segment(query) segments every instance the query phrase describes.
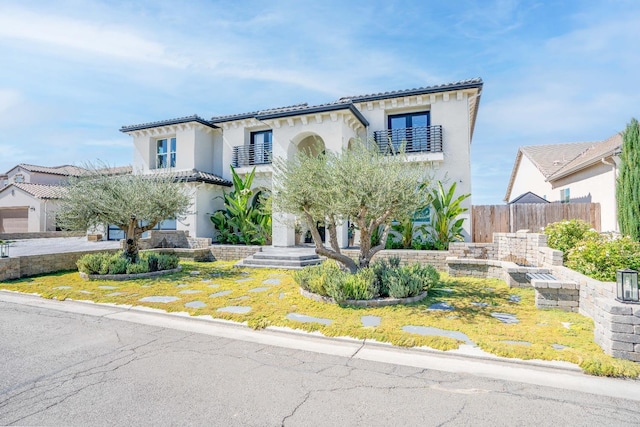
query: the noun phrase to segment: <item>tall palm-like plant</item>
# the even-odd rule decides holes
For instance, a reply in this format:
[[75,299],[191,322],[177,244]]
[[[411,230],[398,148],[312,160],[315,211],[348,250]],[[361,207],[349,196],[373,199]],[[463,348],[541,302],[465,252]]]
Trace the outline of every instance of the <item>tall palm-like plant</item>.
[[257,244],[264,245],[271,239],[271,214],[266,203],[262,198],[258,198],[251,202],[254,193],[251,188],[255,174],[255,168],[242,180],[231,165],[232,179],[234,190],[228,193],[225,192],[223,197],[225,205],[225,209],[214,212],[210,218],[219,234],[217,239],[222,243],[228,243]]
[[432,217],[432,224],[427,230],[431,239],[437,248],[443,250],[447,250],[450,242],[463,240],[462,232],[463,228],[464,218],[457,218],[469,209],[461,206],[462,202],[471,196],[468,194],[464,194],[454,199],[456,185],[455,181],[448,190],[444,189],[442,182],[438,181],[437,187],[432,190],[431,195]]

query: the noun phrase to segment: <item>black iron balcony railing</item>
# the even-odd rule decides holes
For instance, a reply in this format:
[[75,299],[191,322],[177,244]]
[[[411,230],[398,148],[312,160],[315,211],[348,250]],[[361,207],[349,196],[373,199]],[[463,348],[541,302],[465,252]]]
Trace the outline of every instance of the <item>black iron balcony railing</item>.
[[374,139],[381,153],[395,154],[403,149],[407,153],[439,153],[443,152],[442,125],[436,125],[433,126],[393,129],[378,131],[374,131]]
[[233,147],[233,156],[232,163],[234,167],[255,166],[253,165],[270,164],[272,161],[272,145],[271,141],[266,143],[260,143],[248,145],[236,146]]

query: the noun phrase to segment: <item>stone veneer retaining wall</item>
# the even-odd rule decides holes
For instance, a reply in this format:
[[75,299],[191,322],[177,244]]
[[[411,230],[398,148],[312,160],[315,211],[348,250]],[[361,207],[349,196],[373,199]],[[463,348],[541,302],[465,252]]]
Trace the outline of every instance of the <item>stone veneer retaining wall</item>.
[[81,232],[55,231],[51,231],[49,232],[37,232],[15,233],[0,233],[0,240],[22,240],[26,239],[47,238],[77,237],[83,236],[87,233]]
[[[207,249],[211,244],[211,238],[193,238],[189,237],[188,231],[178,230],[150,230],[148,237],[140,239],[138,244],[140,250],[159,248],[178,248],[201,249]],[[124,240],[121,244],[124,245]]]
[[229,261],[240,260],[252,255],[257,252],[262,251],[262,246],[229,245],[217,244],[213,244],[209,249],[214,259],[214,260]]
[[[432,265],[436,270],[446,272],[447,270],[447,265],[446,260],[449,255],[449,251],[405,250],[381,250],[373,256],[372,261],[379,259],[388,259],[392,257],[399,257],[402,265],[412,264],[416,263]],[[355,259],[357,259],[360,250],[354,249],[344,249],[340,251],[346,255]]]
[[[595,280],[563,266],[562,252],[549,248],[547,244],[546,235],[531,233],[494,233],[494,243],[451,243],[449,250],[451,257],[446,260],[449,274],[453,276],[464,276],[498,278],[503,279],[511,286],[520,281],[520,276],[530,272],[553,274],[558,280],[546,282],[536,280],[536,305],[540,308],[558,308],[570,311],[576,311],[594,320],[594,340],[607,354],[620,358],[640,362],[640,305],[623,304],[616,300],[615,283]],[[513,262],[530,264],[538,267],[521,267]]]
[[579,313],[594,319],[594,341],[601,346],[606,353],[615,357],[640,362],[640,305],[622,303],[616,300],[616,282],[602,282],[565,267],[561,266],[553,269],[555,277],[575,281],[580,290]]
[[97,251],[84,251],[37,255],[24,256],[16,257],[0,258],[0,281],[14,279],[41,274],[49,273],[66,270],[77,270],[76,262],[82,256],[88,253],[103,252],[107,252],[114,253],[120,251],[117,249],[104,249]]

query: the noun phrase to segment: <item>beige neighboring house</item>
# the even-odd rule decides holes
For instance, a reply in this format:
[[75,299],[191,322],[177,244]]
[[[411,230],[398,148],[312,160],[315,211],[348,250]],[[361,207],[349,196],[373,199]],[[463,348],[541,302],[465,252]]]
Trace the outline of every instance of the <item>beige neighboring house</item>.
[[[50,167],[25,164],[19,164],[5,174],[6,185],[0,187],[0,233],[48,232],[57,230],[55,215],[57,208],[57,200],[64,191],[63,185],[71,177],[81,176],[85,172],[84,168],[68,165]],[[131,173],[131,167],[108,168],[114,174]]]
[[622,134],[616,134],[604,141],[527,146],[519,148],[504,200],[510,202],[524,194],[530,192],[550,202],[572,203],[579,202],[599,203],[601,208],[601,231],[618,231],[616,204],[616,181],[618,173],[619,156],[622,145]]
[[[273,158],[291,159],[300,150],[324,151],[329,150],[337,152],[352,145],[356,140],[371,141],[385,153],[389,147],[398,148],[405,142],[409,160],[433,169],[435,178],[457,183],[458,194],[471,193],[470,149],[483,83],[480,77],[447,84],[388,92],[344,97],[330,103],[319,105],[301,104],[246,113],[214,117],[208,120],[195,116],[122,127],[121,131],[133,137],[133,170],[149,173],[164,169],[185,173],[191,180],[188,185],[194,201],[191,214],[175,223],[176,230],[187,230],[192,237],[216,237],[209,215],[224,206],[220,197],[231,184],[230,164],[242,177],[256,167],[255,190],[271,191],[273,169],[271,163]],[[293,246],[295,241],[293,217],[274,211],[273,222],[273,246]],[[347,223],[337,233],[342,248],[348,244]],[[465,213],[464,234],[470,240],[471,216]],[[463,206],[471,208],[471,199],[466,199]]]

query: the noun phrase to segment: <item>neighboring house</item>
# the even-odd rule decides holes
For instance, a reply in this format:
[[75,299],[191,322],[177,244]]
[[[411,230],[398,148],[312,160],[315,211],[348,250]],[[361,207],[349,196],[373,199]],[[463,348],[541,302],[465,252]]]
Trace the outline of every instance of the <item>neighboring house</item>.
[[586,202],[599,203],[601,211],[601,230],[606,231],[618,231],[616,207],[616,189],[617,167],[622,144],[622,134],[617,134],[603,141],[531,146],[520,147],[518,151],[504,200],[509,203],[513,198],[526,192],[532,192],[551,202],[569,203],[574,202]]
[[[193,237],[216,237],[209,215],[223,206],[221,192],[231,185],[230,164],[242,176],[256,167],[255,190],[272,191],[272,157],[290,159],[300,150],[310,150],[315,154],[325,150],[340,151],[358,140],[372,141],[385,151],[390,146],[397,148],[404,143],[410,160],[433,168],[434,178],[456,183],[459,194],[471,193],[470,148],[483,82],[478,78],[448,84],[367,95],[344,97],[330,103],[312,106],[304,104],[240,114],[214,117],[209,120],[196,116],[121,127],[121,131],[133,137],[135,170],[150,174],[165,169],[187,174],[192,178],[188,186],[193,196],[192,214],[176,222],[176,229],[188,230]],[[275,246],[294,246],[294,226],[289,216],[274,211],[273,242]],[[347,224],[337,234],[342,247],[347,245]],[[471,235],[470,214],[465,214],[465,236]],[[471,202],[468,198],[463,204],[470,209]]]
[[[67,165],[52,167],[39,166],[26,164],[19,164],[6,173],[6,186],[0,186],[0,233],[44,232],[57,230],[55,216],[57,209],[57,200],[64,192],[63,184],[71,177],[81,176],[85,172],[83,168]],[[131,167],[108,168],[111,174],[131,173]]]
[[517,197],[509,202],[509,204],[523,204],[540,203],[547,204],[551,202],[538,195],[529,191]]

